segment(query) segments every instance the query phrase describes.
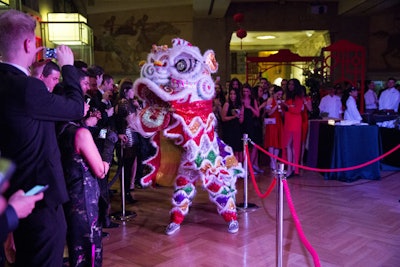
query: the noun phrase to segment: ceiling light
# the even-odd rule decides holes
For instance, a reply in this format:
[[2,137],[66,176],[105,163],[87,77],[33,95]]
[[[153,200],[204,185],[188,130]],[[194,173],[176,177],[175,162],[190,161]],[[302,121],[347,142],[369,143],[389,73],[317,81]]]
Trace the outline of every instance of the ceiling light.
[[80,45],[89,44],[90,34],[91,30],[87,24],[87,19],[78,13],[48,13],[48,39],[55,44],[76,45]]
[[10,5],[9,0],[1,0],[0,2],[0,6],[9,6]]
[[263,40],[275,39],[276,37],[277,36],[269,35],[264,35],[260,36],[257,36],[256,39]]

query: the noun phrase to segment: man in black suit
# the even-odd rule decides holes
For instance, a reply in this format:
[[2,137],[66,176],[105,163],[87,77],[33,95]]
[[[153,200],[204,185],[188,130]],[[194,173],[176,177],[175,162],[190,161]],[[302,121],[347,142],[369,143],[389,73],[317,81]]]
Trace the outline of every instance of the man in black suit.
[[[97,65],[89,67],[88,71],[91,88],[91,93],[92,97],[90,103],[89,103],[91,107],[97,109],[101,114],[101,118],[95,127],[91,127],[91,132],[99,151],[103,151],[105,141],[107,140],[107,133],[112,134],[108,136],[112,136],[115,128],[114,117],[113,119],[114,109],[111,100],[113,86],[114,82],[112,76],[105,74],[103,68]],[[111,221],[110,212],[111,207],[108,180],[109,174],[108,172],[105,179],[97,179],[101,190],[99,201],[99,221],[101,221],[104,228],[112,228],[119,227],[119,225]],[[103,231],[103,237],[109,236],[109,233]]]
[[58,64],[62,69],[65,95],[61,96],[50,93],[42,81],[29,76],[28,68],[34,61],[37,53],[43,49],[36,47],[35,33],[36,21],[28,15],[15,10],[10,10],[0,14],[0,52],[3,61],[0,66],[0,149],[2,156],[9,158],[15,162],[17,166],[14,176],[10,179],[10,186],[4,195],[8,197],[19,189],[26,191],[38,184],[49,185],[49,189],[44,194],[43,200],[38,202],[32,213],[27,218],[20,220],[20,224],[14,233],[16,249],[16,259],[15,266],[29,266],[48,267],[62,266],[63,251],[66,237],[66,224],[62,204],[68,200],[68,195],[66,189],[55,132],[55,121],[70,120],[76,120],[83,117],[84,104],[82,91],[76,76],[76,69],[73,65],[74,58],[71,49],[65,46],[57,47]]

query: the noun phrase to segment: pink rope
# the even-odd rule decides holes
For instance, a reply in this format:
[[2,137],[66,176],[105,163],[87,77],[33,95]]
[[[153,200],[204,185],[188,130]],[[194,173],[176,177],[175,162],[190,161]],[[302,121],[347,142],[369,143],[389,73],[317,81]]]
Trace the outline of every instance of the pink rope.
[[95,266],[95,244],[92,244],[92,259],[91,262],[92,260],[91,265],[93,267]]
[[[312,256],[314,262],[314,266],[319,267],[321,266],[318,254],[308,241],[302,229],[301,224],[294,207],[289,188],[286,179],[282,179],[283,184],[289,209],[292,215],[293,220],[300,239],[306,248]],[[378,161],[400,148],[400,144],[395,147],[387,152],[374,159],[364,163],[355,166],[343,168],[330,169],[314,168],[296,164],[287,161],[279,157],[268,152],[261,147],[254,143],[250,141],[255,147],[269,156],[279,160],[284,163],[289,165],[307,170],[321,172],[334,172],[354,170],[360,168],[361,168]],[[250,176],[254,187],[257,194],[260,198],[265,198],[271,193],[277,182],[275,176],[267,190],[266,193],[262,194],[261,193],[255,180],[253,168],[250,159],[249,151],[246,143],[245,148],[245,152],[247,157],[247,161],[250,171]]]
[[245,149],[246,152],[248,165],[250,169],[250,176],[255,190],[257,194],[260,198],[266,198],[272,191],[275,186],[277,181],[276,177],[273,179],[267,190],[264,194],[262,194],[255,179],[254,174],[253,168],[251,163],[250,158],[248,147],[246,144]]
[[[306,238],[295,210],[286,179],[282,180],[286,195],[288,206],[291,212],[294,223],[301,241],[306,248],[312,256],[314,262],[314,266],[318,267],[322,266],[320,264],[319,257],[317,253]],[[264,198],[270,194],[272,190],[276,184],[277,180],[275,176],[273,180],[265,194],[261,194],[261,193],[255,180],[252,165],[250,161],[248,146],[245,144],[245,152],[247,156],[247,160],[250,171],[250,175],[257,194],[259,197]]]
[[374,159],[364,163],[350,167],[340,168],[329,169],[321,168],[314,168],[306,166],[295,164],[287,161],[279,157],[268,152],[261,147],[256,144],[252,142],[251,142],[255,147],[269,156],[279,160],[280,161],[288,165],[289,165],[307,170],[319,172],[335,172],[348,171],[358,169],[369,165],[382,159],[395,151],[400,148],[400,144],[395,147],[387,152]]
[[288,185],[286,179],[282,180],[289,208],[291,212],[293,220],[299,236],[303,244],[307,249],[312,256],[314,262],[314,266],[318,267],[322,266],[320,264],[319,257],[317,253],[306,238],[295,210]]

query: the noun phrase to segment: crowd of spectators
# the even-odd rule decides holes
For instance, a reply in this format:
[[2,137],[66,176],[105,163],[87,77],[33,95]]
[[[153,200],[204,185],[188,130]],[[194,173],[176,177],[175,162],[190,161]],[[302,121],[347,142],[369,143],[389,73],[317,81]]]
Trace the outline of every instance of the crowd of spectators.
[[[132,82],[126,79],[117,86],[112,76],[106,73],[101,66],[89,66],[84,62],[75,59],[71,48],[62,45],[57,47],[57,58],[46,58],[36,62],[36,55],[44,48],[36,47],[35,32],[36,22],[29,16],[14,9],[0,14],[0,53],[2,57],[0,62],[1,96],[1,128],[9,130],[1,132],[0,141],[1,156],[12,160],[17,167],[7,189],[7,183],[1,187],[0,208],[1,244],[6,240],[12,245],[6,249],[16,250],[15,257],[7,258],[8,262],[18,266],[62,266],[64,261],[69,260],[69,266],[102,266],[102,238],[109,235],[103,228],[119,227],[118,223],[112,222],[110,214],[110,187],[108,181],[111,165],[123,163],[127,172],[125,198],[131,205],[137,201],[130,195],[134,187],[140,187],[142,150],[147,144],[145,138],[134,138],[123,121],[126,116],[140,109],[140,105],[133,95]],[[46,192],[30,196],[24,194],[35,185],[44,185],[48,188]],[[0,266],[4,266],[6,261],[4,251],[1,247],[0,252]],[[125,163],[121,156],[116,150],[123,151],[130,157]],[[63,258],[65,244],[68,249],[68,258]]]
[[[283,79],[280,85],[270,84],[266,78],[262,78],[252,89],[249,84],[244,84],[236,77],[227,83],[227,88],[221,91],[221,84],[216,84],[216,96],[214,102],[214,110],[218,123],[217,127],[219,136],[232,147],[239,161],[243,163],[243,134],[247,134],[251,141],[262,146],[272,155],[282,157],[295,165],[303,163],[306,156],[305,152],[308,130],[308,120],[313,108],[312,99],[307,93],[306,87],[301,84],[298,79]],[[349,81],[333,85],[327,84],[320,88],[321,98],[318,106],[320,118],[339,120],[347,120],[358,124],[363,121],[360,111],[360,88],[353,86]],[[374,81],[365,80],[365,114],[397,114],[399,105],[399,89],[395,87],[397,80],[389,77],[385,88],[377,94]],[[257,149],[254,149],[250,141],[249,146],[251,163],[255,173],[261,173],[265,171],[260,166]],[[287,176],[299,175],[299,168],[288,165]],[[276,159],[272,156],[270,160],[270,166],[272,170],[276,169]]]

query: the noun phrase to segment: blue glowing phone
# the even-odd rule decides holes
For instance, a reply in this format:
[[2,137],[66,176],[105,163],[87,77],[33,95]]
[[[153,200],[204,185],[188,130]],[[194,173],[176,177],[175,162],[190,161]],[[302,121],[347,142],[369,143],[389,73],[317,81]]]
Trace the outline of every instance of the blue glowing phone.
[[27,196],[30,196],[38,194],[42,192],[43,192],[48,189],[49,186],[47,185],[37,185],[35,186],[24,194]]

